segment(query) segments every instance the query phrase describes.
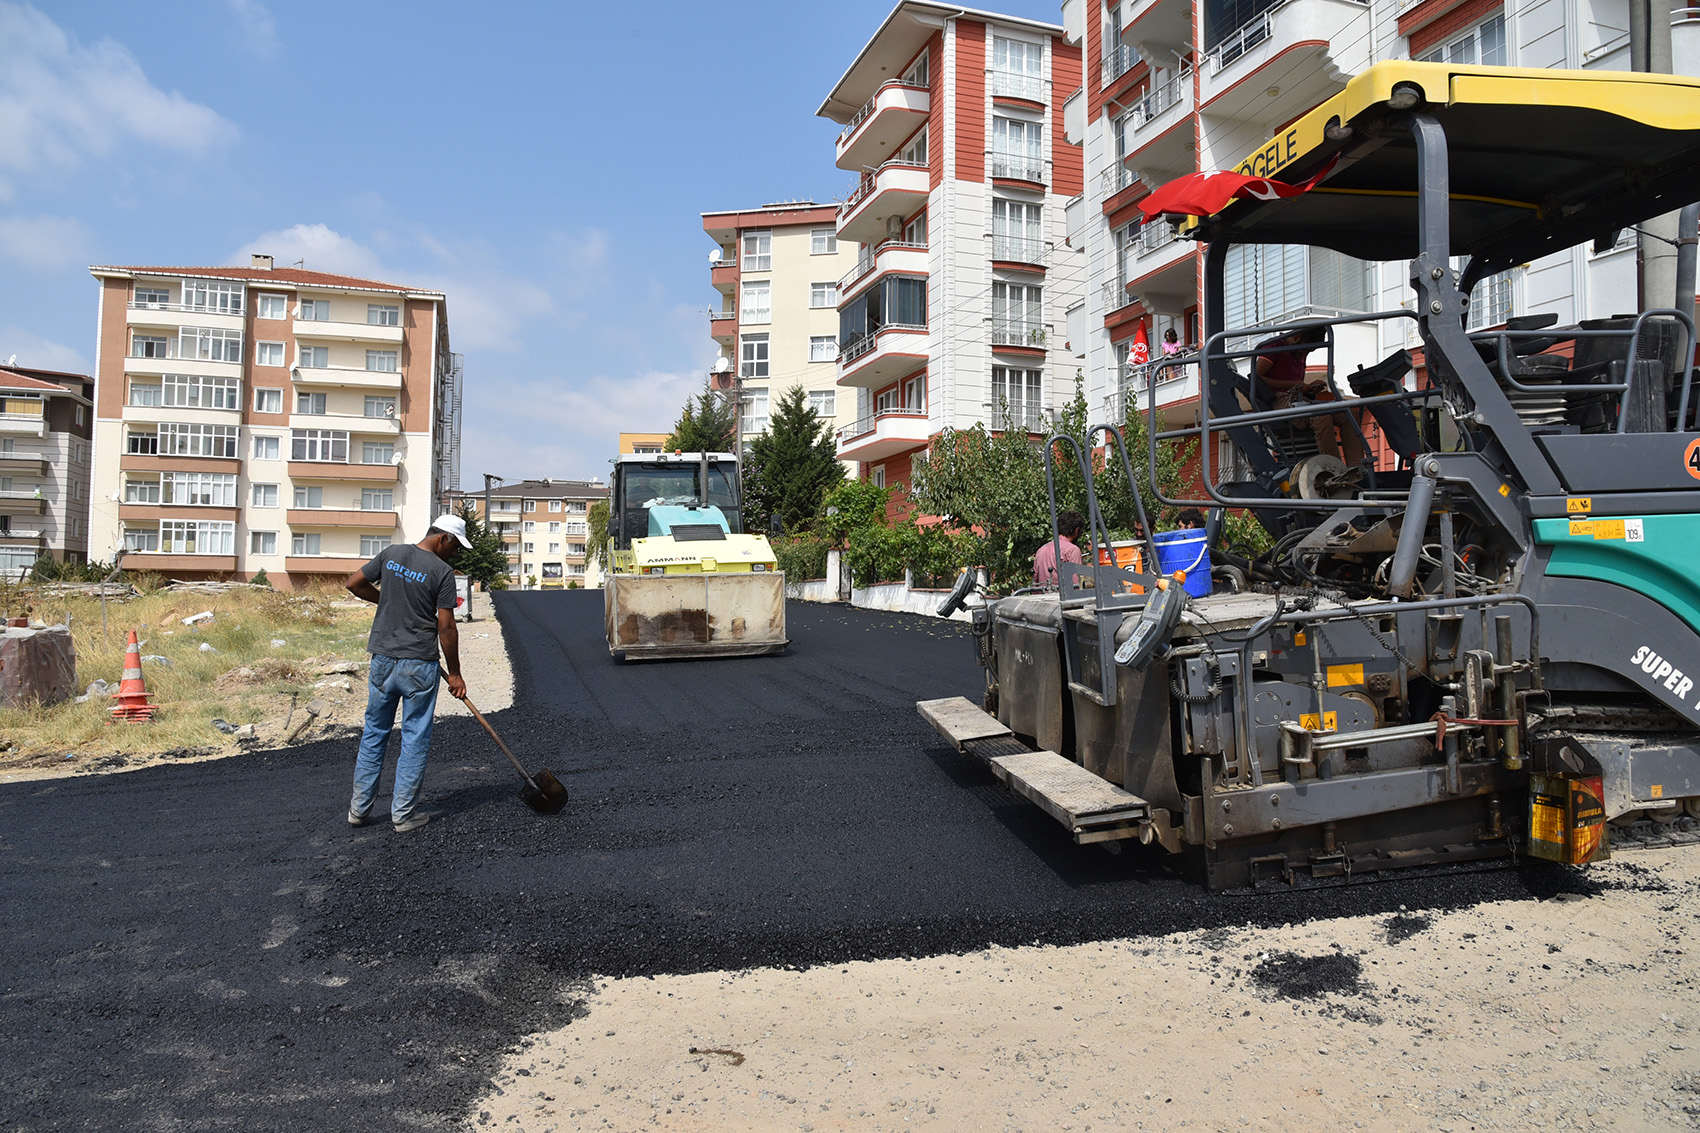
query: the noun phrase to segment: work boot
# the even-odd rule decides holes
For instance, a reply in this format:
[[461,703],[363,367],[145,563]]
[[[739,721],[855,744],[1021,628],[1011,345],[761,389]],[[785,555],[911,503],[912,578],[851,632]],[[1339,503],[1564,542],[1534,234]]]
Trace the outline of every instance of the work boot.
[[399,833],[405,833],[414,831],[423,827],[430,821],[431,816],[428,812],[417,811],[403,820],[394,823],[394,830]]
[[351,809],[347,813],[347,822],[352,827],[363,827],[371,824],[375,821],[370,814],[360,814]]

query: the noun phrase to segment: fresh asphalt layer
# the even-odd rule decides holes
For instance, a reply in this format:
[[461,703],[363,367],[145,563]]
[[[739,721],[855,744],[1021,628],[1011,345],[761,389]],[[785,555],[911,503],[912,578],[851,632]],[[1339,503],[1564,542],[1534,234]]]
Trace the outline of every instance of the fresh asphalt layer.
[[425,795],[437,819],[412,835],[345,825],[353,740],[113,775],[0,786],[0,1129],[330,1129],[456,1128],[507,1049],[527,1034],[573,1020],[590,978],[922,955],[1037,942],[1059,943],[1513,898],[1578,884],[1566,873],[1538,868],[1257,897],[1212,896],[1135,853],[1072,845],[1057,824],[940,742],[914,711],[915,699],[980,693],[971,637],[955,622],[792,603],[790,652],[775,657],[617,666],[603,646],[599,591],[497,596],[516,679],[516,706],[490,720],[525,763],[554,770],[573,796],[562,815],[541,818],[516,801],[512,771],[472,719],[439,721]]

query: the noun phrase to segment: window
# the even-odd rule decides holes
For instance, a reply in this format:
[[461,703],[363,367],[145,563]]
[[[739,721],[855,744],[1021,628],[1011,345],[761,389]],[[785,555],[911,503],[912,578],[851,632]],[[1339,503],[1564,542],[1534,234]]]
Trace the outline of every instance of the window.
[[194,375],[166,375],[162,378],[164,404],[168,406],[221,409],[236,409],[240,407],[239,393],[240,379]]
[[557,541],[548,542],[548,553],[553,554],[560,554],[561,543]]
[[1431,49],[1418,57],[1422,61],[1462,64],[1507,65],[1508,57],[1503,13],[1491,17],[1459,37]]
[[243,310],[243,284],[195,279],[183,279],[183,306],[190,309],[228,314],[241,314]]
[[124,502],[136,504],[156,504],[160,502],[160,482],[156,479],[148,480],[126,479],[124,487]]
[[257,317],[263,319],[287,319],[287,298],[284,294],[260,293],[257,296]]
[[364,397],[363,415],[368,418],[393,418],[396,413],[396,398],[392,397],[368,395]]
[[923,212],[906,224],[903,237],[905,243],[926,247],[928,241],[927,213]]
[[298,349],[298,367],[309,369],[323,369],[329,367],[328,354],[328,347],[300,345]]
[[361,535],[360,540],[360,555],[367,558],[375,557],[392,545],[392,540],[389,536],[377,535]]
[[298,318],[305,321],[330,321],[330,305],[328,300],[318,300],[302,299],[299,305]]
[[870,478],[876,487],[882,488],[886,487],[885,467],[881,465],[871,469]]
[[368,325],[399,326],[399,305],[368,304]]
[[929,86],[929,73],[928,56],[924,51],[903,75],[901,81],[910,85],[924,87]]
[[1000,199],[993,199],[993,259],[1033,264],[1043,263],[1044,246],[1040,205]]
[[[570,555],[581,556],[585,555],[585,544],[581,543],[568,543],[566,553]],[[582,566],[574,571],[574,573],[582,573]]]
[[235,474],[176,471],[162,474],[162,503],[191,506],[211,506],[234,507],[237,503],[237,478]]
[[1009,368],[994,366],[992,370],[992,396],[994,413],[1000,418],[999,425],[1007,423],[1032,430],[1040,424],[1042,399],[1042,371]]
[[383,442],[362,442],[362,464],[392,464],[395,453],[395,447],[393,443]]
[[563,577],[562,564],[545,562],[541,564],[541,569],[540,574],[542,578],[559,578]]
[[743,237],[743,256],[742,269],[748,271],[764,271],[771,270],[771,229],[757,229],[746,232]]
[[836,307],[838,299],[837,290],[837,282],[817,282],[811,284],[810,307],[815,309]]
[[250,536],[250,553],[260,555],[275,555],[277,551],[277,533],[273,531],[251,531]]
[[123,536],[124,550],[132,552],[156,552],[159,548],[159,531],[150,529],[146,530],[125,529]]
[[298,391],[296,395],[295,407],[294,411],[299,414],[324,415],[327,411],[327,395],[323,393],[314,393]]
[[741,433],[745,439],[767,431],[769,423],[769,413],[768,390],[764,387],[745,387],[740,400],[741,418]]
[[157,383],[145,383],[132,380],[130,384],[130,392],[129,405],[134,406],[160,406],[162,402],[162,386]]
[[563,509],[563,505],[561,500],[551,500],[549,503],[548,511],[555,513],[560,513]]
[[389,511],[394,509],[394,489],[375,489],[367,488],[361,490],[361,510],[372,511]]
[[161,520],[159,530],[159,549],[167,553],[217,555],[234,555],[235,523],[229,521]]
[[532,542],[522,542],[522,554],[535,554],[535,544]]
[[837,250],[837,238],[835,228],[811,229],[811,255],[835,254]]
[[1042,78],[1043,48],[1040,44],[994,36],[992,94],[1044,101],[1044,91]]
[[1515,290],[1514,285],[1516,269],[1512,267],[1479,280],[1471,294],[1467,320],[1467,330],[1472,331],[1505,324],[1515,313]]
[[1373,274],[1371,264],[1325,249],[1286,245],[1245,245],[1231,246],[1224,266],[1226,327],[1231,329],[1256,326],[1276,321],[1306,306],[1321,306],[1349,312],[1370,310]]
[[862,340],[888,327],[925,329],[927,322],[927,280],[908,276],[887,276],[875,286],[867,289],[840,308],[840,324],[839,345],[841,355]]
[[536,522],[532,521],[525,521],[522,525],[522,531],[525,533],[535,533],[536,529]]
[[137,287],[134,293],[133,306],[147,308],[160,308],[169,304],[169,291],[163,288],[147,288]]
[[282,412],[282,390],[270,388],[255,388],[254,411],[258,413],[269,413],[274,414]]
[[256,483],[251,485],[251,502],[253,507],[272,508],[278,507],[278,485]]
[[131,357],[140,358],[165,358],[169,356],[169,350],[170,340],[160,336],[147,336],[136,334],[132,336]]
[[928,158],[927,142],[928,136],[927,128],[923,127],[900,153],[900,160],[911,165],[920,166],[927,166]]
[[180,327],[178,356],[182,358],[231,362],[241,362],[242,335],[240,331],[209,328]]
[[561,530],[561,523],[557,521],[558,522],[550,522],[547,529],[549,534],[558,534]]
[[820,418],[827,419],[836,417],[835,402],[835,390],[810,390],[808,397],[809,406]]
[[317,555],[321,554],[322,536],[318,533],[295,534],[292,538],[292,554],[297,556],[310,555]]
[[769,336],[764,334],[742,336],[740,345],[741,353],[740,374],[741,378],[766,378],[769,374]]
[[281,367],[285,365],[284,343],[278,342],[266,342],[262,341],[256,343],[256,365]]
[[524,501],[522,510],[527,513],[534,513],[537,509],[537,501],[528,499]]
[[384,372],[398,372],[398,352],[391,350],[366,350],[366,366],[367,371]]
[[85,423],[85,413],[86,407],[78,403],[74,408],[74,421],[76,425],[80,426]]
[[163,423],[158,428],[159,455],[195,456],[233,458],[238,456],[238,429],[234,426]]
[[831,362],[837,359],[837,342],[834,336],[810,336],[810,362]]
[[906,380],[901,384],[902,394],[902,404],[905,409],[921,411],[926,410],[926,378],[924,373]]
[[771,322],[771,280],[744,282],[742,289],[742,302],[740,314],[740,321],[747,324],[759,324]]
[[291,436],[291,460],[318,462],[348,462],[348,432],[335,430],[293,430]]
[[1042,154],[1042,124],[994,116],[992,176],[1042,182],[1044,178]]
[[323,507],[323,486],[296,486],[293,492],[293,507],[303,509],[317,509]]
[[1028,347],[1043,347],[1045,339],[1042,311],[1042,288],[993,282],[992,341],[994,346],[1009,345]]
[[280,453],[279,436],[255,435],[253,439],[253,459],[260,460],[280,460]]

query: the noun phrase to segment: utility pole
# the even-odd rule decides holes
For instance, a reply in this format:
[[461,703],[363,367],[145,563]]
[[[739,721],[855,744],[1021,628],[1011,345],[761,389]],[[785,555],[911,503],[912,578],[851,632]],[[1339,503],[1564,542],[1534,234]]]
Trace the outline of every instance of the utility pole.
[[[483,476],[484,485],[483,492],[483,508],[482,523],[486,530],[491,530],[491,503],[490,496],[492,481],[501,482],[503,478],[486,473]],[[468,615],[467,620],[471,621],[471,596],[472,590],[469,582],[468,593]],[[505,545],[504,541],[504,567],[505,565]]]
[[[1641,223],[1638,237],[1639,255],[1640,309],[1665,308],[1674,305],[1677,268],[1678,213],[1671,212]],[[1629,0],[1631,71],[1670,74],[1672,69],[1671,24],[1671,0]]]

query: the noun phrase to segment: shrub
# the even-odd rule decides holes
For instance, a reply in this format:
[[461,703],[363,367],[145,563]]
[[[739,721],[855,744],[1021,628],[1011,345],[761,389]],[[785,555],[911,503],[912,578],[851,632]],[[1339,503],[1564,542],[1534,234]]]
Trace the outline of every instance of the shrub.
[[262,568],[253,576],[252,585],[270,587],[271,585],[266,569]]
[[779,569],[785,573],[788,581],[797,582],[826,578],[829,544],[826,539],[814,535],[789,538],[777,538],[771,541]]

